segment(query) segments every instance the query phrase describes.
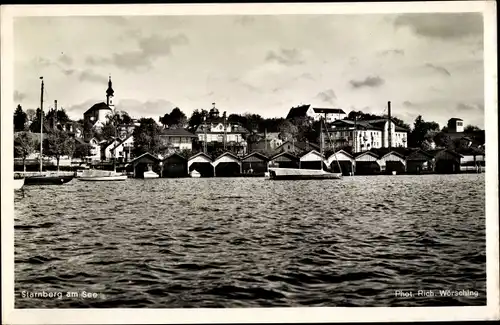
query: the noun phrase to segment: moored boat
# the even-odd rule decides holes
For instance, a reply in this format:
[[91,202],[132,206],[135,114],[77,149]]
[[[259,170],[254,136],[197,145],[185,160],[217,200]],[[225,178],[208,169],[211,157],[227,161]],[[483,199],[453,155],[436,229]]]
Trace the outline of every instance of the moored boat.
[[25,177],[24,184],[25,185],[61,185],[70,182],[74,177],[74,175],[69,175],[63,174],[56,173],[52,174],[42,174],[30,176]]
[[323,170],[303,169],[281,168],[269,168],[269,178],[275,180],[310,180],[333,179],[338,179],[342,178],[342,173],[331,173]]
[[124,175],[120,173],[118,173],[114,171],[92,170],[86,170],[81,172],[81,174],[77,179],[81,181],[123,181],[127,179],[127,175]]
[[78,180],[83,181],[97,182],[102,181],[124,181],[128,178],[127,175],[118,175],[114,176],[106,176],[98,177],[100,176],[88,177],[81,177],[77,178]]
[[[323,158],[322,158],[321,163],[321,170],[311,169],[289,168],[269,168],[269,179],[274,180],[312,180],[335,179],[342,179],[342,172],[338,173],[332,173],[324,170],[323,167]],[[321,158],[323,155],[323,120],[321,120],[320,127],[320,150]],[[335,158],[339,169],[341,172],[341,167],[335,154]]]
[[14,190],[18,190],[20,189],[24,186],[25,178],[18,178],[16,179],[15,177],[14,182]]
[[159,178],[159,175],[156,173],[152,171],[148,171],[144,172],[143,178],[146,179]]
[[190,173],[190,177],[195,178],[200,178],[201,176],[201,175],[198,171],[194,170]]

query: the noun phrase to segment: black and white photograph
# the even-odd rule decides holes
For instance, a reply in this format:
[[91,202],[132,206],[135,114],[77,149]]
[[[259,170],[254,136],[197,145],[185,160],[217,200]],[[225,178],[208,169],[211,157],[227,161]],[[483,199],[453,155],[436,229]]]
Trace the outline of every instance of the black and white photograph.
[[[153,309],[161,313],[161,322],[265,321],[404,320],[498,319],[498,159],[496,33],[496,7],[493,1],[397,3],[77,5],[2,6],[2,268],[3,324],[46,324],[94,322],[142,322],[155,317]],[[377,315],[367,307],[407,307]],[[349,307],[343,317],[337,307]]]

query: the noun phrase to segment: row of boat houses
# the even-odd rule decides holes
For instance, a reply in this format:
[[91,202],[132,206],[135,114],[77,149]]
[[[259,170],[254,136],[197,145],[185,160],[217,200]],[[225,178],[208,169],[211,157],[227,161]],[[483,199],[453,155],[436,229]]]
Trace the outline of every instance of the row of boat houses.
[[300,155],[290,151],[284,151],[269,157],[259,152],[253,152],[244,156],[238,156],[230,152],[224,153],[214,159],[208,154],[201,152],[187,158],[178,153],[174,153],[162,159],[148,153],[142,155],[129,162],[126,167],[126,171],[133,177],[141,178],[145,171],[152,170],[156,172],[162,177],[187,177],[194,170],[200,173],[202,177],[263,176],[270,167],[312,169],[324,169],[339,173],[339,165],[343,175],[411,174],[440,173],[444,174],[466,172],[484,172],[485,164],[484,152],[479,150],[470,150],[461,153],[446,149],[437,149],[425,151],[421,149],[393,148],[394,149],[382,148],[354,154],[339,150],[327,156],[321,155],[315,148]]

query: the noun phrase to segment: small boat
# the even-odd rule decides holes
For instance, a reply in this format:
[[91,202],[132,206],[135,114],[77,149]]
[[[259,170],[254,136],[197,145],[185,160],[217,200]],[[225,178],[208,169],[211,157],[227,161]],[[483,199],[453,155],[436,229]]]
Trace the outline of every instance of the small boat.
[[338,179],[342,178],[342,173],[331,173],[323,170],[303,169],[281,168],[269,168],[269,178],[275,180],[309,180],[332,179]]
[[190,173],[191,178],[192,177],[193,178],[200,178],[201,176],[201,175],[198,171],[194,170]]
[[77,178],[78,180],[83,181],[97,182],[104,181],[124,181],[128,178],[127,175],[117,175],[115,176],[105,176],[81,177]]
[[159,175],[153,171],[151,170],[144,172],[143,177],[144,179],[148,179],[159,178]]
[[[40,144],[40,168],[39,173],[31,176],[25,176],[24,185],[61,185],[70,182],[76,175],[72,173],[68,174],[70,175],[57,172],[53,173],[43,173],[43,140]],[[40,109],[43,118],[43,102],[44,86],[43,77],[40,77],[41,81],[41,94]],[[43,127],[44,123],[40,123],[40,136],[43,137]]]
[[25,180],[25,178],[16,178],[18,179],[14,179],[14,190],[19,190],[23,187]]
[[128,176],[114,171],[92,170],[86,170],[81,173],[81,176],[77,178],[78,180],[83,181],[122,181],[127,180]]
[[57,174],[45,174],[30,176],[25,177],[24,184],[25,185],[61,185],[70,182],[74,177],[74,175],[66,175],[55,173]]

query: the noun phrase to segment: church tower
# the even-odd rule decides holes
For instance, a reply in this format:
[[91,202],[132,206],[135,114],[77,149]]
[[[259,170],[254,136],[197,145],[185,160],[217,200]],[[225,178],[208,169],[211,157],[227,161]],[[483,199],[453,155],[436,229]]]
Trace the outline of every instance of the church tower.
[[108,88],[106,91],[106,93],[107,103],[106,101],[107,106],[113,110],[114,112],[114,102],[113,104],[114,91],[112,87],[111,75],[110,77],[109,75]]

